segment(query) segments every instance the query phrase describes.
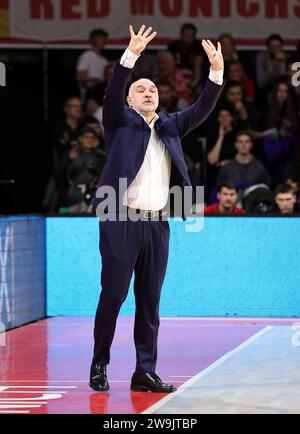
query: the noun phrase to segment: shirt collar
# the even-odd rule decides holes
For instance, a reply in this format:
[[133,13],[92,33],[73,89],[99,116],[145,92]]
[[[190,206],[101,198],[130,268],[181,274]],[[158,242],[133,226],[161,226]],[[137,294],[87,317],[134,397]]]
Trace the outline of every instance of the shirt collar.
[[[147,125],[152,129],[154,126],[155,122],[159,119],[159,116],[156,112],[154,116],[154,117],[150,124]],[[143,118],[146,123],[147,123],[146,118],[137,111],[135,112],[137,113]]]

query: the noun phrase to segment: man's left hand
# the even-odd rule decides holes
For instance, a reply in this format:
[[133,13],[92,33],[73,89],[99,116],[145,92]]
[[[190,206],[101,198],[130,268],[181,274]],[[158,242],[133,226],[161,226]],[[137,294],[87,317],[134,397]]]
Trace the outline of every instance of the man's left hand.
[[215,71],[223,70],[224,68],[224,61],[222,53],[221,44],[219,41],[218,44],[217,49],[214,45],[210,40],[204,40],[203,38],[202,43],[203,49],[204,49],[207,55],[211,65],[212,70]]

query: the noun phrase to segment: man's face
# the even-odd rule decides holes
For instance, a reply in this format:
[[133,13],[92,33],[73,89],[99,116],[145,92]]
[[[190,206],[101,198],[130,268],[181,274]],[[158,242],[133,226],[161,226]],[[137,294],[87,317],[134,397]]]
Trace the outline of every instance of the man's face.
[[229,111],[225,110],[221,110],[218,116],[218,119],[219,125],[225,127],[223,128],[228,128],[232,127],[233,121],[234,119],[232,115]]
[[282,52],[282,44],[279,40],[273,39],[275,40],[271,40],[268,47],[271,54],[276,54]]
[[158,107],[159,101],[158,90],[155,84],[151,81],[147,79],[142,79],[133,84],[130,93],[127,99],[128,105],[139,113],[155,113]]
[[276,195],[275,200],[276,203],[281,213],[288,214],[289,214],[293,213],[295,202],[296,204],[296,196],[292,193],[280,193]]
[[219,192],[217,196],[221,205],[226,209],[228,210],[233,208],[236,205],[237,201],[237,193],[235,189],[230,189],[226,187],[223,187],[221,191]]
[[98,140],[96,136],[92,133],[85,133],[84,135],[80,136],[79,141],[82,148],[85,152],[90,152],[96,148],[98,144]]
[[86,112],[89,114],[94,114],[99,108],[100,107],[98,103],[93,99],[88,99],[86,103]]
[[286,84],[283,83],[278,86],[277,95],[277,99],[279,103],[283,103],[287,100],[288,96],[288,88]]
[[105,37],[98,35],[93,38],[91,42],[92,42],[92,46],[100,50],[102,50],[104,47],[106,43],[107,39]]
[[223,37],[222,37],[220,41],[222,46],[222,52],[226,54],[231,53],[233,52],[235,48],[231,39],[230,37],[225,36]]
[[243,72],[240,64],[233,64],[229,66],[228,71],[228,79],[229,81],[233,81],[242,82],[243,78]]
[[75,98],[68,101],[66,106],[65,107],[65,113],[69,116],[76,119],[80,119],[82,115],[82,104],[80,100],[80,99]]
[[242,135],[237,138],[235,146],[239,154],[243,156],[249,155],[251,151],[253,146],[251,138],[247,135]]
[[159,85],[158,87],[159,99],[161,103],[162,104],[164,105],[172,102],[174,94],[172,88],[166,85]]
[[230,87],[227,91],[227,94],[226,94],[228,101],[234,104],[237,102],[241,102],[243,98],[243,92],[241,87],[240,86],[236,86],[231,88]]
[[196,37],[196,35],[193,29],[191,28],[187,28],[182,32],[181,39],[184,43],[189,44],[193,43],[195,41]]
[[171,74],[172,75],[174,71],[175,67],[175,60],[172,54],[168,52],[167,53],[163,53],[159,54],[157,60],[158,66],[158,70],[161,75],[165,75],[167,76]]

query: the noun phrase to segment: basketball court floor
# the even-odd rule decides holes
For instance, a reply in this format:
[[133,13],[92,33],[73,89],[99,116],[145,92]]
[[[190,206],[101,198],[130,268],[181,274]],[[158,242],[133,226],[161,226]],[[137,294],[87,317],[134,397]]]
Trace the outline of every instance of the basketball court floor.
[[178,392],[169,395],[153,393],[130,392],[130,381],[135,365],[135,352],[133,338],[133,318],[119,318],[108,371],[111,388],[108,393],[94,393],[88,386],[89,368],[92,352],[93,318],[57,317],[43,320],[8,332],[1,337],[0,356],[0,413],[31,414],[155,414],[248,413],[300,413],[300,320],[220,318],[162,318],[159,339],[159,356],[157,373],[164,381],[176,384]]

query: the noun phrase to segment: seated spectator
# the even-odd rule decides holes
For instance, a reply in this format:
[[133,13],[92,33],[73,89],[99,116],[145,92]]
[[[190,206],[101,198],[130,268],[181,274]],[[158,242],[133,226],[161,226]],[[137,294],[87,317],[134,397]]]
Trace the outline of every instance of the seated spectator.
[[77,70],[76,79],[80,86],[80,91],[82,100],[85,100],[86,91],[89,89],[94,88],[104,81],[104,70],[108,63],[107,59],[102,55],[103,50],[105,46],[108,37],[108,33],[102,29],[96,29],[91,32],[90,37],[91,49],[82,53],[79,59],[77,66]]
[[287,167],[290,163],[293,146],[299,131],[299,119],[291,91],[285,82],[278,82],[274,88],[273,92],[269,95],[267,108],[264,110],[263,123],[264,130],[273,129],[277,130],[277,137],[272,138],[268,137],[263,137],[261,144],[265,159],[265,163],[272,175],[273,181],[273,186],[283,182],[283,177]]
[[248,101],[246,100],[242,84],[235,82],[227,82],[225,89],[224,96],[218,105],[231,105],[234,111],[235,122],[235,126],[238,130],[251,129],[255,129],[256,123],[256,117],[253,105]]
[[89,209],[91,198],[95,192],[97,183],[106,162],[106,153],[97,148],[99,138],[94,130],[85,127],[79,134],[79,146],[74,148],[63,156],[56,171],[55,177],[58,185],[67,178],[69,183],[69,188],[66,197],[61,202],[59,206],[68,207],[71,212],[83,212]]
[[199,40],[197,40],[197,29],[195,25],[189,23],[185,23],[181,28],[180,39],[171,43],[168,49],[173,55],[176,62],[176,66],[182,70],[191,83],[191,85],[194,89],[197,88],[201,81],[202,75],[203,51],[202,46]]
[[288,128],[292,133],[297,134],[299,131],[299,115],[297,111],[297,108],[294,103],[292,94],[287,83],[283,81],[279,81],[274,87],[272,92],[268,96],[268,103],[266,109],[264,112],[264,128],[276,128],[279,132],[283,127],[284,129]]
[[186,100],[180,100],[177,96],[172,85],[169,81],[165,80],[160,81],[156,82],[156,84],[159,94],[159,105],[158,110],[163,112],[172,113],[182,110],[188,107]]
[[51,145],[53,150],[54,158],[54,164],[56,164],[60,156],[70,149],[78,144],[77,142],[78,134],[82,125],[81,121],[82,117],[82,106],[80,98],[76,96],[73,96],[66,99],[64,106],[65,120],[59,122],[52,128],[50,133],[51,141]]
[[281,184],[283,185],[278,186],[275,193],[275,201],[278,208],[278,212],[282,214],[292,214],[299,211],[298,207],[296,205],[297,199],[295,191],[292,187],[286,184]]
[[233,61],[239,61],[239,57],[238,53],[236,49],[236,43],[234,38],[231,34],[227,33],[223,33],[218,39],[220,42],[222,47],[222,51],[225,65],[225,73],[226,73],[229,63]]
[[218,113],[217,124],[214,128],[214,132],[209,135],[208,140],[208,154],[207,158],[209,163],[208,170],[208,188],[210,189],[215,186],[220,169],[227,164],[230,160],[234,158],[236,154],[235,141],[236,135],[236,131],[234,128],[234,117],[233,110],[229,107],[222,107]]
[[282,77],[286,74],[286,62],[288,55],[284,52],[283,47],[284,42],[281,36],[277,34],[271,34],[267,40],[267,51],[260,52],[257,56],[256,67],[257,83],[260,88],[264,88],[271,85],[272,86],[274,82]]
[[237,136],[235,145],[237,150],[237,156],[222,168],[219,174],[218,180],[218,184],[226,183],[229,179],[233,182],[237,188],[244,189],[252,185],[260,184],[271,185],[271,179],[269,174],[261,162],[252,155],[253,143],[251,135],[247,132],[240,132]]
[[253,102],[255,97],[255,85],[254,81],[248,78],[242,65],[240,62],[235,60],[228,63],[227,76],[227,80],[231,82],[236,82],[242,85],[244,91],[247,97],[247,101]]
[[104,78],[103,80],[100,84],[93,88],[87,90],[85,100],[88,101],[88,99],[92,99],[96,101],[101,106],[103,106],[103,101],[106,89],[108,84],[112,77],[115,67],[116,63],[114,62],[109,62],[106,66],[104,72]]
[[228,182],[219,186],[217,196],[219,203],[214,204],[209,206],[204,209],[204,215],[211,214],[245,214],[245,211],[241,208],[237,207],[236,205],[238,198],[237,190],[233,184]]
[[101,120],[101,124],[96,117],[92,115],[85,117],[84,127],[93,130],[96,134],[98,138],[98,143],[97,147],[101,148],[105,151],[104,140],[104,131],[102,122]]
[[225,107],[220,109],[218,113],[218,129],[216,134],[215,132],[215,140],[211,142],[213,146],[208,154],[208,161],[210,165],[215,165],[221,167],[225,165],[236,155],[235,142],[236,132],[234,128],[234,117],[233,112],[230,107]]
[[177,97],[180,99],[186,100],[189,105],[193,102],[191,91],[187,80],[183,73],[180,69],[176,67],[174,58],[172,54],[168,51],[162,51],[157,54],[157,69],[154,75],[153,80],[156,82],[163,80],[166,80],[170,82],[175,90]]

